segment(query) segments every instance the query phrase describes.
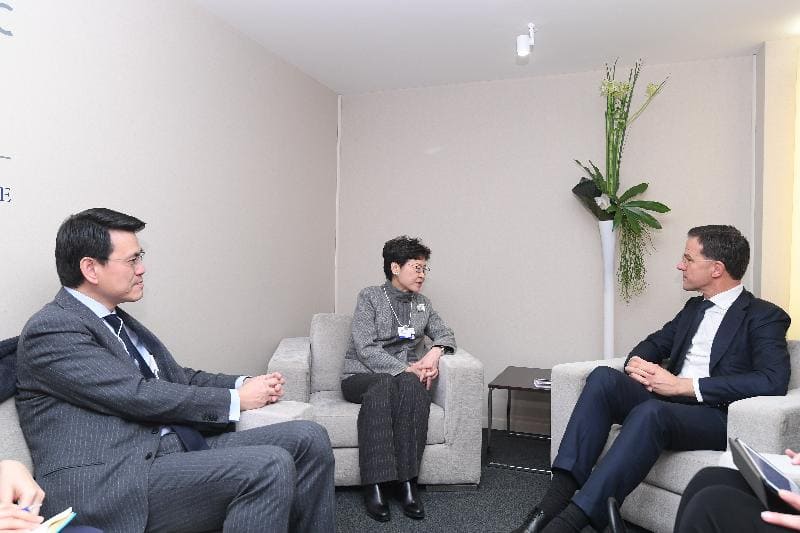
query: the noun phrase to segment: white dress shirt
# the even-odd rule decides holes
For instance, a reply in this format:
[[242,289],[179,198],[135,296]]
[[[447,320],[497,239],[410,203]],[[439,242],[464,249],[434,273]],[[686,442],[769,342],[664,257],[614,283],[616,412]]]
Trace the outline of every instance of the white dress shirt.
[[735,300],[740,296],[745,287],[740,284],[728,290],[715,295],[709,299],[714,305],[706,310],[695,334],[692,339],[690,347],[686,355],[678,377],[692,379],[694,392],[698,403],[703,401],[699,386],[699,379],[710,376],[710,356],[713,342],[719,327],[726,313]]
[[[90,297],[74,289],[68,287],[64,287],[65,290],[97,315],[112,333],[116,334],[113,328],[104,318],[106,315],[115,314],[115,311],[109,311],[104,305]],[[145,345],[140,340],[134,331],[132,331],[123,321],[123,326],[134,345],[155,376],[159,378],[159,370],[156,361]],[[231,400],[229,411],[229,420],[234,422],[239,421],[240,415],[240,398],[237,390],[248,376],[239,376],[235,383],[235,389],[229,389]],[[121,342],[123,341],[117,337]]]

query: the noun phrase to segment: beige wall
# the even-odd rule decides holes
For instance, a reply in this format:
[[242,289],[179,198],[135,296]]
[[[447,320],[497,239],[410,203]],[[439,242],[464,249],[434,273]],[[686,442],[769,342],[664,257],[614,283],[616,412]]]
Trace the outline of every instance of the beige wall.
[[800,39],[787,39],[764,43],[757,57],[759,72],[759,93],[763,92],[763,96],[757,100],[757,122],[760,128],[756,137],[756,153],[761,165],[757,167],[756,186],[761,197],[761,208],[756,218],[757,232],[760,236],[761,251],[757,258],[757,275],[760,281],[762,296],[789,310],[791,278],[791,257],[793,194],[795,174],[795,130],[797,70]]
[[800,204],[800,191],[796,190],[799,172],[797,146],[800,133],[796,125],[800,111],[797,106],[799,88],[797,81],[800,39],[794,38],[764,43],[757,56],[758,72],[758,96],[756,104],[758,130],[756,136],[756,159],[761,164],[756,167],[756,192],[760,197],[760,208],[756,213],[756,233],[761,236],[761,251],[756,256],[756,276],[760,283],[762,296],[783,306],[795,320],[788,334],[789,338],[800,339],[800,326],[797,321],[800,308],[800,233],[797,223],[800,219],[797,208]]
[[[791,339],[800,339],[800,149],[800,128],[794,127],[795,140],[794,147],[794,163],[793,198],[791,218],[791,243],[790,292],[788,313],[797,319],[792,323],[787,335]],[[795,126],[800,122],[800,107],[796,105],[800,100],[800,84],[795,83]],[[796,64],[800,66],[800,48],[799,46]]]
[[[455,330],[459,344],[485,362],[487,383],[507,365],[550,367],[561,362],[595,359],[601,357],[601,260],[597,223],[569,191],[581,175],[572,159],[603,161],[603,101],[598,90],[603,71],[579,74],[367,94],[343,97],[337,263],[337,311],[351,312],[360,287],[382,281],[380,252],[383,241],[402,233],[422,236],[432,249],[431,272],[425,291]],[[648,198],[666,202],[674,211],[662,218],[664,230],[654,235],[655,252],[647,259],[649,290],[629,305],[617,303],[616,352],[622,354],[676,313],[687,297],[674,266],[683,250],[686,230],[693,225],[730,222],[752,238],[751,191],[753,187],[753,57],[741,57],[722,60],[650,66],[643,69],[641,91],[646,83],[671,76],[664,91],[632,127],[622,166],[622,186],[649,180]],[[495,412],[504,417],[503,394],[496,394]],[[547,409],[540,406],[532,410],[546,418]]]
[[[385,239],[403,233],[422,236],[433,249],[433,270],[425,290],[456,331],[460,344],[484,360],[487,382],[508,365],[549,366],[566,361],[597,358],[601,348],[600,250],[595,222],[569,191],[581,174],[572,159],[603,160],[603,100],[597,95],[602,72],[347,96],[343,99],[338,221],[336,217],[336,95],[186,1],[129,3],[87,2],[72,4],[52,0],[17,4],[1,25],[16,32],[13,38],[0,37],[0,63],[5,67],[0,134],[0,160],[0,187],[11,188],[11,203],[0,203],[0,338],[17,334],[27,318],[58,290],[51,253],[56,228],[66,215],[98,204],[130,212],[149,222],[141,237],[148,252],[147,298],[127,308],[153,328],[186,364],[229,371],[260,372],[281,337],[306,335],[310,314],[326,310],[351,311],[359,288],[382,281],[380,249]],[[649,197],[672,205],[648,261],[650,289],[632,304],[617,303],[617,352],[621,354],[672,315],[686,298],[674,267],[689,225],[728,221],[753,237],[753,64],[750,56],[723,60],[646,67],[642,83],[671,76],[666,89],[633,127],[623,163],[623,186],[650,180]],[[521,398],[520,406],[546,418],[547,408]],[[334,275],[334,231],[337,223],[337,268]],[[501,393],[495,411],[503,414]]]
[[272,55],[185,0],[130,2],[41,0],[14,3],[14,11],[4,15],[2,26],[15,32],[14,38],[0,37],[0,63],[3,67],[1,100],[0,153],[13,159],[0,159],[0,187],[11,187],[11,203],[0,203],[0,278],[4,284],[0,301],[0,337],[16,335],[28,317],[54,295],[58,287],[52,256],[56,229],[65,216],[88,207],[105,206],[128,212],[149,222],[140,237],[147,251],[146,299],[125,307],[149,325],[185,364],[229,371],[256,372],[266,369],[266,360],[282,337],[306,334],[311,313],[332,310],[336,172],[337,98],[333,92]]

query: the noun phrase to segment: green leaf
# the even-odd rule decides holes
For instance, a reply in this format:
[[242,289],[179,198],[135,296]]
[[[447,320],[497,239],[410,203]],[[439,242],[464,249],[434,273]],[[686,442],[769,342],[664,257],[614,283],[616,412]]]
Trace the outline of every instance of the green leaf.
[[[598,171],[597,175],[590,169],[579,161],[575,159],[575,162],[588,174],[586,175],[590,176],[596,184],[598,181],[604,181],[602,174]],[[596,171],[596,166],[595,169]]]
[[622,209],[618,209],[620,210],[617,210],[614,216],[614,222],[612,228],[613,230],[617,230],[621,225],[623,220],[624,212]]
[[596,183],[602,192],[610,196],[613,196],[612,192],[609,189],[610,184],[608,182],[603,176],[602,172],[598,168],[590,159],[589,162],[593,169],[596,174],[599,178],[596,178]]
[[628,207],[633,207],[643,209],[660,213],[665,213],[670,211],[669,207],[659,202],[652,201],[638,200],[634,200],[626,203],[625,206]]
[[638,215],[630,210],[627,210],[621,207],[620,211],[622,211],[624,215],[623,218],[623,225],[629,230],[638,235],[642,231],[640,221]]
[[630,188],[621,195],[619,199],[619,203],[623,203],[627,200],[644,192],[648,188],[649,184],[647,183],[641,183]]
[[660,229],[663,227],[661,225],[653,216],[646,212],[636,208],[631,209],[625,208],[626,212],[634,213],[637,218],[646,225],[656,229]]

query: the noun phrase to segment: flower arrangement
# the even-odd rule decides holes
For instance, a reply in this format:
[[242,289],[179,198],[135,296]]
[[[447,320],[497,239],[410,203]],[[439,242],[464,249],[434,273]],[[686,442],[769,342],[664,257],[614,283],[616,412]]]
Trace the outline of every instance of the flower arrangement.
[[665,213],[671,210],[660,202],[633,199],[646,191],[649,183],[639,183],[618,195],[620,185],[619,174],[628,127],[639,117],[664,86],[666,79],[659,84],[648,84],[644,103],[630,116],[631,102],[642,64],[640,59],[631,69],[627,81],[615,80],[616,61],[611,65],[606,65],[606,78],[601,85],[601,93],[606,99],[605,123],[606,143],[606,169],[605,176],[591,160],[587,166],[575,160],[590,178],[583,177],[572,190],[598,220],[613,220],[613,229],[619,233],[619,261],[617,276],[620,287],[620,294],[627,303],[646,288],[644,254],[647,247],[652,247],[651,233],[652,229],[661,229],[661,225],[651,213]]

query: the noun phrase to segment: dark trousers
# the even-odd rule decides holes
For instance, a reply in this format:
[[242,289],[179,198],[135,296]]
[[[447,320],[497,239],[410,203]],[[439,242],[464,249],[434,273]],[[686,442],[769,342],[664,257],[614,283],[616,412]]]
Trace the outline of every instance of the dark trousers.
[[357,424],[359,448],[359,461],[362,484],[373,484],[396,480],[405,481],[417,477],[426,442],[431,399],[429,393],[415,374],[404,372],[396,376],[384,373],[355,374],[343,380],[341,385],[344,398],[349,402],[361,404]]
[[[692,450],[699,449],[722,450],[726,447],[727,412],[711,407],[670,402],[647,391],[644,387],[622,372],[606,367],[597,367],[589,376],[569,421],[552,468],[570,472],[580,487],[572,501],[585,512],[597,529],[602,529],[607,523],[606,500],[613,495],[621,505],[625,498],[645,477],[663,450]],[[603,459],[598,463],[613,424],[622,424],[621,432]]]
[[207,438],[211,450],[186,452],[174,432],[163,437],[149,476],[149,509],[147,532],[185,532],[218,531],[242,533],[335,532],[334,462],[330,441],[324,428],[313,422],[293,421],[270,425],[239,432],[230,432]]
[[766,510],[737,470],[719,467],[710,467],[702,470],[693,477],[683,494],[680,502],[674,532],[679,533],[726,533],[730,532],[753,533],[783,533],[791,530],[763,522],[759,514]]

